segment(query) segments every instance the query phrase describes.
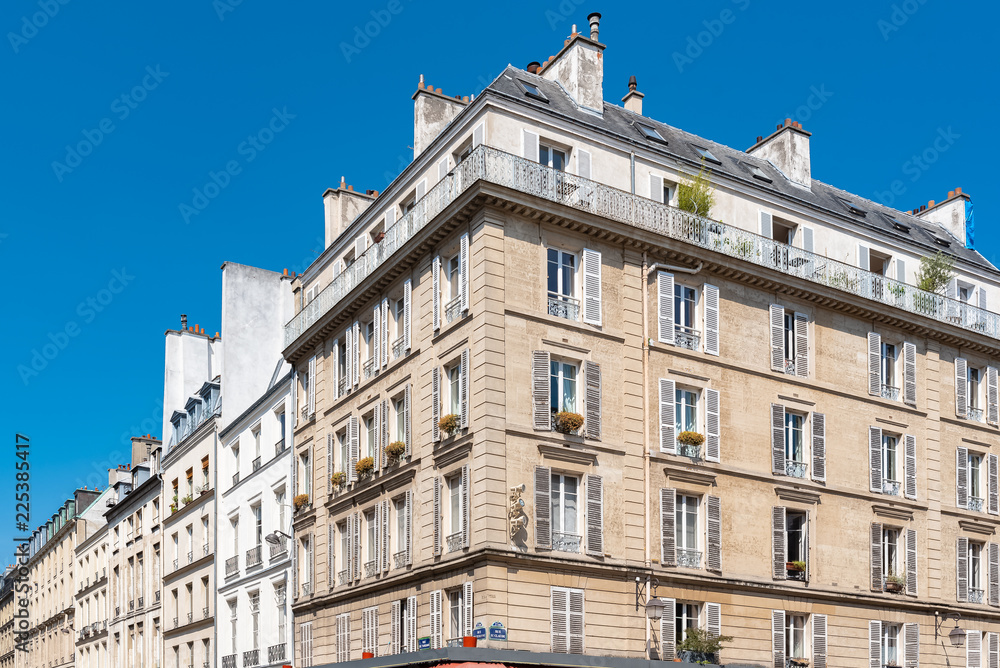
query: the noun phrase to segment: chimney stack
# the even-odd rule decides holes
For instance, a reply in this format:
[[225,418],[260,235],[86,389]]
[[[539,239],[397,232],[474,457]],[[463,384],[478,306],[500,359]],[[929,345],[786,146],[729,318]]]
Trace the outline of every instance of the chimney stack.
[[947,198],[939,203],[932,199],[925,205],[921,205],[917,214],[921,219],[940,225],[963,244],[967,248],[974,248],[974,219],[971,199],[969,195],[963,192],[960,187],[948,192]]
[[629,80],[628,86],[629,92],[626,96],[622,98],[622,102],[625,109],[640,115],[642,114],[642,100],[644,96],[642,93],[637,91],[637,79],[633,74]]
[[811,174],[809,140],[811,134],[803,129],[799,123],[786,118],[783,124],[778,124],[775,132],[762,140],[759,136],[757,142],[745,152],[749,154],[770,161],[791,181],[807,188],[811,188]]
[[599,41],[599,25],[601,17],[601,13],[594,12],[589,15],[588,19],[590,26],[590,39],[596,42]]
[[186,329],[187,325],[187,318],[186,314],[181,314],[181,329],[182,331]]
[[606,46],[597,42],[600,14],[594,13],[589,16],[591,28],[590,37],[577,33],[570,35],[557,55],[550,57],[543,65],[539,73],[545,79],[559,83],[578,106],[603,115],[603,51]]

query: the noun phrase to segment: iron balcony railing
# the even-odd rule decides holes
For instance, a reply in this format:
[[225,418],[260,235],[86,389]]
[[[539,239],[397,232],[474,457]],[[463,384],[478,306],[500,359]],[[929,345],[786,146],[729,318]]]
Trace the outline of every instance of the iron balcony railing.
[[980,588],[974,588],[970,587],[968,591],[968,603],[974,603],[979,604],[983,603],[984,597],[984,590]]
[[177,570],[179,566],[179,561],[176,557],[173,561],[173,570]]
[[897,401],[899,400],[900,392],[900,388],[888,385],[883,384],[881,387],[881,397],[888,400]]
[[677,446],[677,451],[679,455],[688,457],[694,459],[698,459],[700,455],[701,446],[697,445],[678,443]]
[[255,472],[260,469],[261,463],[261,457],[259,456],[253,460],[252,466],[252,470]]
[[144,605],[144,597],[141,596],[137,598],[137,608],[139,609],[143,609]]
[[251,668],[256,667],[259,663],[259,650],[257,649],[249,650],[243,652],[243,664],[244,668]]
[[445,306],[445,310],[446,322],[449,323],[453,321],[461,315],[462,309],[462,303],[461,294],[450,301]]
[[233,486],[236,486],[239,482],[240,478],[240,474],[237,470],[237,472],[233,474],[232,480],[233,482]]
[[974,511],[983,512],[984,506],[984,499],[980,497],[969,496],[968,501],[968,509]]
[[459,551],[464,547],[464,534],[461,532],[457,532],[447,536],[446,538],[447,550],[449,553]]
[[285,438],[281,438],[275,445],[275,456],[280,455],[286,448]]
[[347,393],[349,385],[348,382],[348,378],[342,376],[338,382],[338,397],[344,396]]
[[557,551],[576,552],[580,552],[581,539],[581,535],[577,534],[562,532],[552,532],[552,549]]
[[554,316],[575,321],[579,320],[580,303],[578,299],[555,293],[549,292],[547,298],[547,306],[548,314]]
[[887,479],[883,479],[882,488],[882,493],[886,495],[899,496],[901,487],[900,481]]
[[700,331],[689,327],[679,325],[675,325],[675,329],[674,338],[676,347],[684,348],[689,350],[696,351],[700,350],[700,342],[701,340]]
[[187,554],[187,560],[189,564],[193,562],[193,551],[189,551]]
[[[824,256],[772,240],[746,230],[703,218],[647,198],[544,166],[536,162],[481,144],[448,175],[428,192],[352,265],[342,272],[285,326],[285,346],[290,345],[310,327],[391,257],[441,212],[477,181],[481,180],[571,207],[732,257],[905,311],[946,323],[1000,340],[1000,315]],[[372,211],[371,217],[381,215],[381,211]]]
[[193,621],[193,612],[188,612],[187,615],[187,620],[188,624],[192,623]]
[[236,662],[237,654],[231,654],[222,657],[222,668],[236,668]]
[[364,563],[364,573],[365,578],[370,578],[375,576],[378,572],[377,562],[374,560],[372,560]]
[[407,553],[404,549],[404,551],[400,551],[393,554],[393,559],[395,569],[402,569],[406,567],[407,563]]
[[349,571],[345,569],[338,572],[338,582],[340,586],[348,584],[349,580]]
[[391,347],[393,359],[397,359],[403,356],[405,352],[405,336],[401,336],[392,342]]
[[208,608],[207,606],[203,608],[203,618],[206,619],[210,616],[209,613],[209,606]]
[[280,644],[276,645],[268,646],[268,664],[280,663],[285,661],[285,644]]
[[259,565],[262,561],[262,547],[259,545],[248,550],[246,554],[246,562],[247,568]]
[[806,478],[807,466],[806,462],[801,462],[790,460],[786,460],[786,475],[791,477]]
[[210,552],[210,545],[206,542],[203,546],[203,554],[204,556],[208,556]]
[[287,548],[285,539],[281,537],[278,538],[279,542],[278,543],[269,545],[270,557],[272,560],[277,556],[282,554],[286,552]]
[[692,568],[696,569],[701,567],[702,552],[697,550],[681,548],[677,548],[676,553],[678,566],[688,568]]
[[970,407],[968,409],[968,419],[983,423],[985,422],[985,417],[984,410],[980,408]]
[[369,379],[374,375],[375,371],[375,361],[374,356],[365,361],[362,368],[363,372],[363,379]]
[[310,582],[306,582],[301,584],[301,595],[306,596],[310,595],[312,591],[312,587]]
[[227,559],[225,563],[226,577],[230,577],[235,574],[239,572],[238,560],[238,556],[234,556]]

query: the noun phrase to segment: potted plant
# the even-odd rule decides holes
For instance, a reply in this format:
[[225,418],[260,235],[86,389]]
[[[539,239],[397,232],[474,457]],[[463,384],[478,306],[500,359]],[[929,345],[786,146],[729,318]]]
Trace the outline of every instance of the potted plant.
[[400,461],[401,458],[404,457],[406,449],[405,442],[401,441],[395,441],[388,445],[385,449],[386,458],[389,465],[392,465]]
[[338,489],[342,488],[346,482],[346,475],[343,471],[339,471],[334,473],[331,477],[331,484]]
[[171,504],[169,507],[171,513],[173,513],[177,511],[177,505],[175,504]]
[[809,666],[810,662],[808,658],[794,657],[789,657],[788,661],[789,661],[790,666],[801,668],[805,668]]
[[439,423],[439,429],[444,432],[450,437],[459,430],[460,424],[458,415],[454,414],[447,414],[440,418]]
[[693,431],[682,431],[677,436],[677,442],[681,445],[680,454],[695,458],[699,457],[700,451],[700,446],[704,443],[705,439],[704,435]]
[[723,649],[722,644],[732,642],[734,636],[726,636],[710,633],[707,629],[695,628],[688,628],[685,638],[677,646],[678,657],[690,663],[705,662],[714,663],[719,652]]
[[797,560],[793,561],[786,562],[786,570],[792,572],[804,572],[806,567],[805,561]]
[[190,503],[193,499],[194,498],[190,495],[186,495],[182,500],[183,504],[186,505]]
[[308,506],[309,502],[309,494],[298,494],[293,499],[293,503],[295,511],[297,512]]
[[584,420],[583,416],[574,412],[563,411],[555,413],[554,418],[555,430],[560,433],[567,434],[575,433],[583,424]]
[[356,461],[355,468],[356,473],[359,478],[365,478],[371,476],[374,472],[375,466],[373,457],[366,457]]
[[905,572],[900,574],[891,574],[886,577],[885,588],[886,591],[895,593],[903,591],[906,583]]

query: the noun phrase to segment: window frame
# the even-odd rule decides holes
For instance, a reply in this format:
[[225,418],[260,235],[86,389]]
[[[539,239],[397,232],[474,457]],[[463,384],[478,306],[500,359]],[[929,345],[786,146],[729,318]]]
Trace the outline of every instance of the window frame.
[[[573,552],[579,552],[579,542],[574,540],[562,540],[557,543],[556,534],[567,535],[582,539],[580,527],[583,514],[580,503],[582,494],[582,476],[572,473],[566,473],[553,471],[550,475],[550,516],[552,540],[552,546],[554,550]],[[575,495],[575,504],[572,530],[570,530],[566,521],[569,516],[568,495]],[[567,492],[566,487],[569,480],[575,481],[575,492]]]
[[[559,357],[550,356],[549,379],[550,390],[549,394],[550,414],[554,415],[558,412],[573,412],[581,415],[579,386],[581,378],[582,362]],[[569,408],[565,402],[565,385],[567,381],[564,375],[567,368],[574,368],[573,387],[573,407]],[[554,375],[552,371],[554,365],[558,365],[558,373]],[[556,405],[553,406],[553,396],[556,396]]]
[[[571,151],[565,147],[559,146],[553,143],[544,142],[539,138],[538,149],[539,152],[538,159],[539,164],[559,172],[565,172],[570,158]],[[556,166],[555,161],[556,154],[561,156],[562,163],[561,166]],[[543,156],[547,157],[543,161]]]

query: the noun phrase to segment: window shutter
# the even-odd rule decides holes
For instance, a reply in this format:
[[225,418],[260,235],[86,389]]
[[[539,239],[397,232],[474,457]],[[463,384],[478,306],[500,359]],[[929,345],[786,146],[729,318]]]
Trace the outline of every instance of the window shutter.
[[707,461],[716,462],[720,462],[720,394],[718,390],[710,389],[705,389],[706,403],[706,450],[705,457]]
[[988,668],[1000,668],[1000,633],[992,632],[987,634]]
[[603,536],[603,492],[602,477],[598,475],[586,475],[586,494],[587,498],[586,515],[586,552],[592,556],[602,557],[604,553]]
[[666,566],[676,566],[676,544],[675,523],[676,501],[676,489],[664,488],[660,490],[661,551],[661,565]]
[[802,249],[810,253],[814,252],[814,232],[813,228],[804,226],[801,228],[802,232]]
[[967,394],[967,364],[965,358],[955,358],[955,365],[956,408],[956,415],[961,418],[967,418],[967,405],[968,401]]
[[433,552],[434,556],[440,556],[442,548],[441,533],[442,529],[441,518],[441,485],[439,477],[434,477],[433,482]]
[[556,653],[566,653],[568,649],[568,591],[561,588],[552,588],[551,593],[551,652]]
[[786,668],[785,657],[785,614],[784,610],[772,610],[772,642],[773,668]]
[[709,633],[717,636],[722,635],[721,626],[721,605],[717,603],[705,603],[706,623],[706,628]]
[[374,374],[379,368],[381,356],[382,322],[381,316],[382,312],[381,303],[376,303],[373,309],[373,330],[371,339],[372,341],[372,352],[371,356],[372,364],[372,373]]
[[772,473],[778,475],[785,475],[785,451],[784,434],[785,410],[783,405],[775,404],[771,404],[771,425]]
[[869,247],[858,243],[857,263],[859,268],[865,271],[870,271],[870,258]]
[[332,395],[334,399],[339,398],[340,394],[339,388],[340,386],[340,377],[339,360],[340,342],[339,339],[334,341],[331,364],[332,368]]
[[1000,511],[1000,498],[998,498],[998,456],[990,453],[987,457],[988,481],[988,500],[987,509],[989,514],[997,515]]
[[411,385],[407,384],[405,387],[403,400],[405,416],[404,425],[405,432],[404,434],[405,448],[406,446],[405,455],[410,458],[412,449],[411,444]]
[[658,342],[673,345],[675,341],[674,312],[674,277],[672,273],[657,271],[658,318]]
[[431,645],[432,649],[440,649],[443,645],[442,610],[442,590],[436,590],[431,592],[430,597],[430,616],[431,638]]
[[968,508],[968,452],[967,448],[961,447],[956,448],[956,498],[957,508]]
[[366,251],[368,246],[367,235],[362,234],[362,235],[355,239],[355,260],[360,263],[362,260],[363,256]]
[[676,599],[661,598],[664,604],[660,625],[661,661],[671,661],[676,655],[675,629]]
[[440,395],[440,369],[435,365],[431,370],[432,400],[432,439],[435,443],[440,441],[440,430],[439,421],[441,416]]
[[966,630],[966,640],[967,668],[981,668],[981,656],[982,652],[981,644],[982,638],[981,631],[975,630]]
[[423,179],[416,184],[415,193],[415,201],[420,202],[418,201],[422,200],[426,192],[426,179]]
[[352,349],[350,352],[352,360],[353,374],[352,382],[355,387],[360,383],[361,368],[360,351],[360,342],[361,338],[360,329],[360,323],[356,320],[353,326]]
[[336,533],[334,524],[328,524],[328,567],[327,571],[328,579],[328,586],[331,591],[336,585],[336,579],[335,566],[336,562],[335,557],[335,545]]
[[440,328],[440,305],[441,297],[440,286],[441,260],[440,256],[435,256],[432,262],[432,281],[433,303],[433,328],[436,333]]
[[412,281],[408,279],[404,282],[403,293],[403,325],[404,347],[407,352],[411,350],[411,323],[412,301]]
[[602,261],[600,252],[590,249],[584,248],[582,252],[583,284],[582,296],[583,318],[584,323],[598,326],[602,325],[601,279]]
[[444,179],[447,175],[448,171],[448,158],[446,157],[439,161],[438,166],[438,180],[440,181]]
[[353,362],[352,358],[353,344],[353,326],[348,326],[345,332],[345,383],[345,393],[351,389],[353,384]]
[[406,651],[413,652],[417,650],[417,596],[410,596],[407,600],[407,616],[408,634]]
[[796,375],[800,377],[808,377],[809,371],[809,352],[808,329],[808,318],[805,314],[799,313],[795,313],[794,319],[795,331],[795,363]]
[[706,283],[703,288],[705,301],[704,316],[705,342],[705,353],[716,356],[720,355],[720,339],[719,335],[720,323],[719,298],[719,291],[718,287]]
[[786,560],[786,507],[772,507],[772,556],[773,578],[777,580],[782,580],[787,579]]
[[392,503],[389,499],[383,502],[383,511],[382,515],[383,521],[382,562],[382,572],[387,573],[390,569],[392,553],[391,531],[392,523],[390,522]]
[[328,496],[332,496],[332,479],[334,463],[333,460],[333,444],[334,438],[332,433],[329,433],[327,439],[327,447],[326,451],[327,457],[327,492]]
[[869,620],[869,664],[870,668],[882,668],[881,659],[881,622],[876,620]]
[[811,439],[812,461],[812,480],[819,482],[825,482],[826,478],[825,473],[826,460],[825,441],[825,414],[819,413],[813,413],[811,416]]
[[577,152],[577,158],[578,176],[585,179],[591,179],[591,153],[580,148]]
[[390,624],[390,640],[392,653],[398,654],[404,651],[402,647],[401,622],[401,601],[392,601],[391,605]]
[[374,432],[374,443],[375,451],[373,457],[373,463],[377,471],[384,462],[384,458],[379,455],[381,440],[381,428],[382,424],[381,413],[381,407],[380,403],[376,401],[373,408],[372,425],[372,429]]
[[347,541],[346,552],[344,555],[344,560],[345,570],[347,574],[347,580],[344,584],[353,581],[354,565],[354,513],[347,515],[345,529],[347,533]]
[[870,426],[869,431],[869,448],[870,470],[870,491],[877,493],[883,493],[882,454],[882,430],[878,427]]
[[707,569],[714,572],[721,572],[721,501],[720,497],[708,495],[706,499],[706,520],[707,548],[706,557]]
[[872,396],[881,396],[881,387],[882,383],[881,374],[881,339],[880,334],[873,332],[868,332],[868,360],[869,382],[869,394]]
[[988,556],[988,574],[989,586],[988,601],[989,605],[996,607],[1000,606],[1000,546],[996,543],[990,543],[987,548]]
[[882,523],[872,523],[870,531],[871,547],[871,587],[873,591],[883,591],[882,559]]
[[759,211],[760,235],[768,239],[773,239],[772,224],[772,214],[763,211]]
[[361,545],[362,512],[355,513],[354,528],[354,539],[353,543],[354,555],[354,580],[360,580],[362,576]]
[[376,447],[382,450],[382,467],[385,468],[388,466],[388,456],[386,451],[389,441],[389,430],[388,426],[389,416],[389,404],[388,400],[382,400],[379,418],[381,423],[380,434],[380,440],[376,439]]
[[582,590],[572,589],[568,591],[568,622],[569,654],[583,654],[584,648],[584,595]]
[[406,533],[405,538],[405,546],[406,554],[405,561],[407,566],[412,565],[412,528],[413,500],[411,491],[406,491],[404,496],[405,512],[405,529]]
[[523,130],[523,150],[522,157],[531,161],[538,162],[540,157],[539,150],[539,142],[538,135],[527,130]]
[[461,468],[462,506],[462,521],[463,547],[468,548],[470,545],[470,488],[471,483],[470,476],[470,469],[468,463]]
[[350,461],[348,463],[348,478],[351,483],[357,481],[356,464],[359,458],[360,451],[359,448],[359,424],[357,416],[350,416],[348,426],[349,452]]
[[663,177],[655,174],[650,174],[650,199],[658,202],[665,203],[664,198]]
[[533,414],[534,430],[551,431],[550,390],[550,354],[545,351],[532,351],[532,380]]
[[308,380],[309,384],[308,401],[308,409],[310,417],[315,414],[315,396],[316,374],[316,355],[310,357],[308,365]]
[[904,475],[905,479],[904,486],[904,492],[906,497],[910,499],[917,499],[916,468],[917,467],[915,437],[909,434],[903,436],[904,448]]
[[917,548],[917,532],[913,529],[906,529],[906,594],[912,596],[917,596],[918,590],[918,571]]
[[484,143],[485,128],[485,122],[481,122],[475,126],[473,130],[473,139],[472,143],[474,148],[479,146]]
[[463,616],[463,636],[472,636],[474,615],[473,586],[473,581],[468,581],[463,584],[463,601],[464,605]]
[[912,343],[903,343],[903,402],[911,406],[916,406],[916,362],[915,345]]
[[964,537],[957,538],[956,561],[956,573],[957,595],[957,601],[962,602],[968,602],[968,596],[969,581],[968,570],[968,539]]
[[534,506],[534,519],[536,547],[550,549],[551,545],[551,470],[547,467],[536,466],[534,474],[535,491]]
[[784,308],[779,305],[771,304],[769,308],[770,320],[771,366],[772,370],[784,372],[784,361],[785,357],[784,346]]
[[381,327],[380,334],[382,338],[381,345],[381,356],[378,364],[384,368],[389,363],[389,350],[390,346],[389,335],[389,302],[387,298],[383,298],[381,305]]
[[385,213],[385,217],[384,230],[387,231],[395,224],[396,218],[396,209],[394,204],[387,209]]
[[979,308],[983,309],[987,309],[987,295],[986,291],[985,286],[981,285],[977,288],[978,304]]
[[906,264],[904,258],[896,258],[895,262],[896,276],[896,280],[905,284],[906,280]]
[[918,666],[919,662],[919,623],[908,623],[904,625],[904,649],[905,665],[909,668]]
[[469,235],[466,233],[461,236],[460,241],[460,285],[461,307],[463,314],[469,311],[470,297],[469,292],[470,288],[469,281]]
[[659,379],[660,424],[660,450],[665,453],[676,454],[675,394],[675,382],[667,379]]
[[586,414],[585,419],[585,437],[599,441],[601,437],[601,427],[602,409],[601,405],[602,391],[600,365],[591,361],[585,361],[583,367],[585,386]]
[[996,426],[1000,420],[1000,407],[998,407],[998,375],[997,368],[989,365],[986,370],[987,386],[987,422],[992,425]]
[[467,348],[462,351],[460,361],[460,386],[461,398],[460,402],[461,418],[461,428],[469,428],[469,394],[470,384],[469,380],[470,372],[470,350]]

